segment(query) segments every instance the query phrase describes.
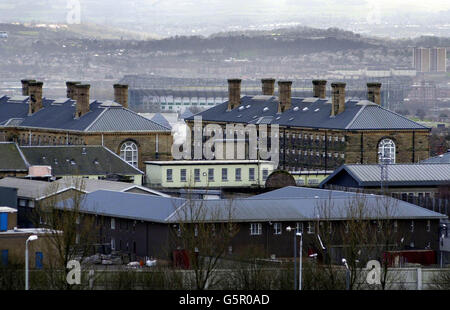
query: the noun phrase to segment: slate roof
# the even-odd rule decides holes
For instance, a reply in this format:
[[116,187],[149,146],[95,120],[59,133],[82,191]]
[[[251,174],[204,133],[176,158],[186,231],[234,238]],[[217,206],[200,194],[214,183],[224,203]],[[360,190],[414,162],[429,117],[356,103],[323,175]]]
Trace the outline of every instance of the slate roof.
[[[450,164],[391,164],[387,166],[387,179],[383,183],[389,186],[433,186],[450,184]],[[321,182],[320,187],[322,187],[327,184],[333,184],[333,179],[342,173],[347,173],[362,187],[380,186],[381,178],[381,165],[344,165],[335,170],[336,171]]]
[[171,126],[167,119],[160,113],[156,113],[151,119],[153,121],[163,126],[171,129]]
[[[84,195],[80,208],[82,212],[97,214],[101,215],[140,220],[163,223],[167,217],[171,214],[181,205],[186,201],[180,198],[164,197],[131,193],[118,192],[102,190],[99,190],[94,192]],[[70,198],[57,204],[57,207],[71,208],[73,206]]]
[[124,161],[119,156],[103,146],[84,146],[24,146],[20,147],[23,153],[30,165],[47,165],[52,167],[52,173],[54,176],[75,175],[105,175],[109,174],[132,175],[143,174],[143,172]]
[[[406,118],[398,114],[366,100],[360,100],[350,99],[345,102],[345,111],[333,117],[330,116],[331,106],[329,99],[307,98],[299,98],[293,97],[291,108],[280,114],[277,114],[278,108],[278,97],[274,96],[269,96],[260,95],[256,96],[241,96],[241,105],[227,112],[228,101],[196,114],[196,116],[202,116],[204,121],[242,123],[247,124],[251,123],[256,124],[264,123],[269,124],[277,124],[283,126],[351,130],[363,130],[428,129],[429,128]],[[194,116],[189,116],[185,120],[194,120]]]
[[336,190],[332,190],[320,189],[304,187],[291,186],[287,186],[282,188],[274,190],[264,193],[252,196],[251,198],[266,198],[270,199],[279,198],[309,197],[309,198],[313,197],[328,198],[345,197],[349,197],[353,195],[358,195],[355,193]]
[[[111,102],[101,102],[94,100],[90,102],[90,111],[78,119],[74,119],[75,109],[75,101],[65,98],[55,100],[51,99],[43,98],[43,108],[29,117],[28,114],[28,99],[20,102],[11,100],[9,97],[7,102],[0,102],[0,126],[8,125],[13,126],[43,128],[94,132],[99,131],[104,132],[119,131],[167,131],[171,129],[147,119],[130,110],[123,107],[117,104],[111,104]],[[14,123],[11,123],[10,119],[15,119]]]
[[443,154],[433,157],[423,160],[419,163],[445,163],[450,164],[450,151]]
[[26,172],[28,169],[27,160],[26,160],[17,144],[13,142],[0,142],[0,171],[22,171]]

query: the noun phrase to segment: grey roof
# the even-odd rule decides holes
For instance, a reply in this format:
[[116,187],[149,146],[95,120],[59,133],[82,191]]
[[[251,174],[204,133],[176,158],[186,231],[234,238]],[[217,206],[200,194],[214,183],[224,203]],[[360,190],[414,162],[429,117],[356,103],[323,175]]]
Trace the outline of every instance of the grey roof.
[[94,100],[90,103],[90,111],[78,119],[74,119],[75,111],[75,101],[69,99],[65,100],[59,99],[55,100],[43,98],[43,108],[29,117],[28,114],[28,100],[21,102],[12,101],[0,102],[0,126],[14,126],[38,128],[60,129],[65,130],[87,131],[91,132],[96,131],[108,132],[117,131],[169,131],[170,129],[143,117],[134,112],[119,105],[111,104],[107,102],[102,103]]
[[445,163],[450,164],[450,151],[443,154],[433,157],[426,159],[420,162],[421,163]]
[[27,161],[24,157],[20,149],[15,142],[0,142],[0,171],[28,171],[28,166]]
[[189,221],[191,218],[189,214],[201,214],[194,220],[212,222],[219,221],[250,222],[273,221],[297,221],[320,220],[345,220],[354,215],[351,211],[357,203],[365,203],[363,218],[368,219],[386,218],[393,219],[436,219],[447,218],[447,216],[406,202],[389,197],[366,194],[360,194],[356,196],[352,193],[347,196],[335,197],[332,201],[327,198],[302,197],[282,198],[251,198],[227,200],[194,200],[182,206],[168,218],[166,222],[173,223],[184,221]]
[[[80,208],[82,212],[99,214],[100,215],[149,221],[154,222],[162,222],[181,205],[186,201],[180,198],[164,197],[131,193],[118,192],[102,190],[99,190],[85,195],[81,203]],[[57,207],[65,208],[69,208],[73,207],[72,200],[68,199],[57,204]]]
[[151,120],[165,127],[170,128],[171,128],[171,126],[167,119],[160,113],[156,113]]
[[[433,186],[450,184],[450,164],[391,164],[387,166],[387,178],[383,183],[389,186]],[[327,184],[333,184],[333,179],[343,173],[348,173],[361,187],[370,186],[380,186],[381,178],[381,165],[343,165],[337,169],[334,173],[321,182],[321,187]]]
[[144,173],[126,162],[116,154],[103,146],[80,146],[76,145],[62,146],[24,146],[20,147],[30,165],[46,165],[52,167],[52,173],[54,176],[75,175],[106,175],[110,174],[125,175],[133,175],[142,174]]
[[332,190],[320,189],[304,187],[291,186],[287,186],[282,188],[270,191],[265,193],[252,196],[251,198],[262,198],[260,199],[266,198],[270,199],[279,198],[283,198],[306,197],[313,198],[317,197],[324,198],[330,198],[332,199],[338,197],[349,197],[353,195],[358,195],[355,193],[336,190]]
[[[293,97],[291,108],[278,115],[278,97],[257,95],[259,96],[241,96],[241,105],[227,112],[228,101],[227,101],[195,115],[201,116],[204,121],[223,122],[242,123],[247,124],[251,123],[258,124],[262,123],[269,124],[278,124],[282,126],[333,129],[354,130],[369,130],[422,129],[429,130],[429,128],[408,119],[367,100],[360,100],[350,99],[345,102],[345,111],[333,117],[330,116],[331,106],[329,99],[307,98],[299,98]],[[193,120],[195,116],[191,116],[184,119]]]
[[82,183],[78,178],[62,178],[53,182],[25,179],[10,177],[7,177],[0,179],[0,186],[15,188],[17,188],[17,195],[20,197],[32,199],[38,199],[56,192],[63,191],[69,188],[81,189],[83,191],[87,193],[93,192],[99,190],[105,190],[123,192],[139,190],[140,193],[164,197],[170,197],[170,196],[155,190],[134,184],[130,183],[102,180],[86,179],[82,179]]
[[43,181],[24,179],[9,177],[4,178],[0,179],[0,186],[15,188],[17,188],[17,196],[20,197],[32,199],[36,199],[50,193],[49,185],[51,183]]

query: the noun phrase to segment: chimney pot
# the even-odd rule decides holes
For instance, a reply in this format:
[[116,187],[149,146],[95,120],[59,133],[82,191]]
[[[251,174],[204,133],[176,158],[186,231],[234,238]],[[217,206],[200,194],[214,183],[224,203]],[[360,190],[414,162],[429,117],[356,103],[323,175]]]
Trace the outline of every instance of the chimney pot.
[[33,81],[28,82],[29,103],[29,110],[28,115],[31,115],[38,111],[43,107],[42,100],[42,94],[43,82]]
[[382,84],[377,82],[370,82],[368,83],[367,84],[367,91],[368,89],[367,96],[368,100],[377,104],[381,106],[381,88]]
[[75,89],[76,107],[75,118],[78,118],[89,112],[90,106],[90,94],[89,96],[90,85],[88,84],[75,84]]
[[314,80],[312,81],[313,87],[313,97],[317,97],[323,99],[326,97],[326,85],[327,81],[325,80]]
[[128,85],[124,84],[115,84],[113,85],[114,91],[114,101],[121,104],[124,108],[128,108]]
[[278,82],[279,102],[278,109],[278,113],[282,113],[287,110],[291,107],[291,89],[292,81],[280,81]]
[[271,78],[261,79],[262,85],[262,91],[263,95],[273,96],[274,95],[275,87],[275,79]]
[[227,110],[229,111],[239,106],[240,104],[241,81],[243,81],[240,79],[228,79],[228,85],[229,97],[228,106]]
[[334,116],[341,113],[345,110],[345,91],[346,83],[338,82],[333,82],[335,83],[331,83],[332,91],[332,99],[331,116]]

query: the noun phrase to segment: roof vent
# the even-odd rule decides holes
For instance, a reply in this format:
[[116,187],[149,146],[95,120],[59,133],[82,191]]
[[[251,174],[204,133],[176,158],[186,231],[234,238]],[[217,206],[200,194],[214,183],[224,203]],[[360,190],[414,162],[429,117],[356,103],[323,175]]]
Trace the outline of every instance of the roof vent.
[[246,107],[247,109],[251,107],[251,105],[247,105]]
[[317,108],[313,111],[316,112],[320,111],[319,110],[319,108]]
[[263,111],[268,111],[270,109],[268,107],[264,107]]
[[299,110],[299,107],[293,107],[295,108],[292,110],[297,111]]
[[301,110],[304,111],[308,111],[310,109],[307,107],[305,107]]
[[241,106],[238,108],[240,111],[244,109],[244,106]]
[[241,118],[242,116],[242,114],[237,115],[237,118]]
[[295,118],[292,117],[288,119],[290,120],[288,121],[291,121]]
[[278,120],[282,117],[279,116],[275,118],[277,119],[275,120]]
[[71,159],[73,160],[70,160],[70,164],[72,165],[76,165],[76,164],[75,160]]
[[95,158],[94,163],[95,165],[99,165],[99,161],[96,159]]

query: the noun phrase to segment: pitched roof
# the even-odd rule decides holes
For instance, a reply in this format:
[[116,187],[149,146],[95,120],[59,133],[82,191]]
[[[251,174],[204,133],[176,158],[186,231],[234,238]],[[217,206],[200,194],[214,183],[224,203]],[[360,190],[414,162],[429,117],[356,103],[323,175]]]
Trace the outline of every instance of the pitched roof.
[[167,119],[160,113],[156,113],[151,119],[153,121],[165,127],[170,128],[171,128],[171,126]]
[[106,175],[110,174],[127,175],[133,175],[142,174],[144,173],[126,162],[116,154],[103,146],[81,146],[77,145],[63,146],[57,146],[22,146],[20,148],[30,164],[31,165],[46,165],[52,167],[52,173],[54,176],[75,175]]
[[349,193],[348,197],[342,196],[331,199],[323,197],[317,198],[313,197],[267,198],[248,198],[228,200],[223,199],[215,200],[194,200],[183,205],[166,220],[170,223],[176,223],[182,221],[187,221],[191,219],[190,214],[201,214],[195,221],[223,221],[246,222],[291,221],[332,220],[344,220],[352,217],[352,206],[362,203],[366,206],[364,210],[363,218],[368,219],[384,218],[395,219],[436,219],[447,218],[447,216],[391,197],[366,194],[357,194]]
[[443,154],[433,157],[423,160],[419,163],[445,163],[450,164],[450,151]]
[[[201,117],[206,121],[240,123],[249,124],[249,123],[258,124],[262,123],[271,124],[278,124],[282,126],[335,129],[351,130],[412,129],[430,129],[367,100],[360,100],[350,99],[345,102],[345,111],[331,118],[331,106],[329,99],[309,98],[292,98],[291,108],[278,115],[278,97],[259,95],[257,96],[241,96],[241,105],[227,112],[228,101],[227,101],[195,115]],[[185,120],[193,120],[195,116],[190,116]]]
[[15,142],[0,142],[0,152],[1,156],[0,165],[0,171],[28,171],[28,164],[20,149]]
[[[180,198],[167,197],[163,197],[131,193],[118,192],[102,190],[99,190],[85,195],[81,203],[80,208],[82,212],[97,214],[101,215],[157,222],[162,222],[181,205],[186,201]],[[57,207],[71,208],[72,204],[70,198],[59,203]]]
[[[76,120],[74,117],[75,113],[75,101],[67,98],[57,99],[56,100],[43,98],[43,108],[29,117],[28,114],[28,99],[23,102],[12,101],[10,97],[7,102],[0,102],[0,126],[13,126],[57,129],[96,132],[95,131],[109,132],[116,131],[167,131],[171,129],[145,118],[134,112],[116,103],[110,102],[101,102],[94,100],[90,103],[90,111]],[[14,122],[10,121],[14,118]]]
[[[388,186],[430,186],[450,184],[450,164],[391,164],[387,166],[387,179],[382,182]],[[333,184],[333,180],[337,176],[344,172],[349,174],[358,184],[358,185],[363,187],[368,186],[380,186],[381,180],[381,166],[373,164],[374,165],[343,165],[335,170],[336,171],[321,182],[320,187],[322,187],[327,184]]]
[[15,188],[17,188],[17,195],[24,198],[37,199],[48,195],[57,191],[63,191],[70,188],[78,188],[87,193],[93,192],[99,190],[104,190],[122,192],[132,191],[137,189],[142,193],[164,197],[170,197],[170,196],[152,189],[130,183],[103,180],[85,179],[80,180],[75,178],[62,178],[59,180],[53,182],[25,179],[10,177],[6,177],[1,179],[0,180],[0,186]]
[[287,186],[282,188],[274,190],[264,193],[252,196],[251,198],[266,198],[270,199],[279,198],[309,197],[315,198],[316,197],[324,198],[328,198],[332,199],[338,197],[349,197],[357,193],[335,190],[331,190],[303,187],[291,186]]

